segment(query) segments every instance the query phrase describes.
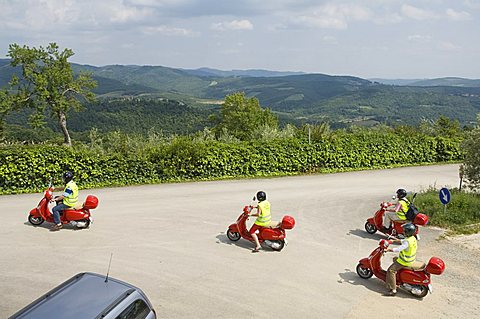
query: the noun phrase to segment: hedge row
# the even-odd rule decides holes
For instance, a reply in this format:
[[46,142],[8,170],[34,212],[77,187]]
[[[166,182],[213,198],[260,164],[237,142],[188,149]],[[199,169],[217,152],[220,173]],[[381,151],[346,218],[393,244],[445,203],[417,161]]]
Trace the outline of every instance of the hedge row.
[[185,137],[177,138],[172,141],[144,150],[142,154],[105,154],[90,150],[48,146],[0,147],[0,194],[42,191],[52,176],[56,185],[60,185],[60,175],[65,170],[73,170],[79,187],[86,188],[193,180],[229,178],[233,177],[286,175],[302,173],[356,169],[380,168],[404,165],[457,161],[461,159],[459,141],[442,137],[412,136],[408,138],[392,133],[340,134],[329,140],[310,144],[299,139],[289,139],[267,142],[247,142],[227,144],[215,141],[194,142]]

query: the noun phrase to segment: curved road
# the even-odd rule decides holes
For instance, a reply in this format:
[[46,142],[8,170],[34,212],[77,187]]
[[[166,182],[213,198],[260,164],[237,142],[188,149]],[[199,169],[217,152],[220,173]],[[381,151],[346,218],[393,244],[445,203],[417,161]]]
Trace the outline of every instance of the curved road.
[[[80,191],[81,199],[91,192],[99,197],[100,205],[93,213],[95,221],[90,229],[77,231],[67,227],[58,232],[49,232],[46,224],[35,228],[26,223],[27,213],[41,198],[41,194],[1,196],[0,250],[0,317],[6,317],[73,275],[85,271],[106,273],[111,252],[113,256],[110,275],[138,286],[147,294],[161,318],[366,318],[400,317],[408,314],[420,318],[474,318],[479,314],[480,278],[475,269],[480,269],[479,253],[446,240],[436,240],[442,231],[428,228],[422,229],[418,257],[424,261],[434,254],[445,259],[447,269],[443,276],[432,276],[434,293],[420,301],[401,291],[397,297],[383,297],[384,285],[379,279],[361,280],[354,271],[359,259],[367,256],[377,245],[380,235],[368,235],[363,228],[366,218],[373,214],[381,201],[388,200],[399,186],[415,192],[428,187],[458,186],[458,165],[443,165],[280,178],[154,185]],[[280,253],[266,249],[257,254],[251,254],[252,244],[243,240],[232,244],[225,236],[226,227],[235,220],[256,191],[266,190],[275,220],[288,213],[296,218],[297,226],[286,234],[290,244]],[[387,267],[392,253],[383,264]]]

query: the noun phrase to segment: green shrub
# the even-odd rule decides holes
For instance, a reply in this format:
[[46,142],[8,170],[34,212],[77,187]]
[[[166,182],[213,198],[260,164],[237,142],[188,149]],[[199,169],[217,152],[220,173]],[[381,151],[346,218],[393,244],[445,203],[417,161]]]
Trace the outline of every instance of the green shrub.
[[268,141],[242,142],[224,143],[207,138],[175,137],[168,139],[161,136],[152,136],[148,139],[126,136],[115,132],[107,136],[102,140],[97,137],[92,137],[92,146],[78,145],[73,148],[58,147],[42,145],[30,146],[8,146],[0,147],[0,194],[40,191],[48,184],[48,180],[53,177],[56,184],[60,184],[59,176],[67,169],[75,172],[76,180],[80,187],[97,187],[193,180],[232,178],[254,176],[269,176],[379,168],[461,160],[462,155],[459,149],[459,140],[419,135],[406,136],[388,131],[360,130],[353,133],[349,133],[340,131],[330,135],[328,139],[310,144],[305,139],[285,138]]

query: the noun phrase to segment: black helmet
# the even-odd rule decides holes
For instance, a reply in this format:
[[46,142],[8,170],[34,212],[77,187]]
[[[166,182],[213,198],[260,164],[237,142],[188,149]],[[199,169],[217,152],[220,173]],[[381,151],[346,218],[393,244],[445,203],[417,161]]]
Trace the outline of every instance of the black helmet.
[[259,202],[266,200],[266,193],[262,191],[258,191],[256,195],[256,199],[257,198]]
[[407,223],[402,226],[403,227],[404,235],[407,237],[413,236],[414,235],[416,231],[416,226],[411,223]]
[[72,172],[71,171],[67,171],[65,172],[64,172],[63,176],[62,176],[65,183],[66,183],[70,182],[73,178],[74,176]]
[[397,196],[399,199],[403,198],[407,196],[407,191],[404,189],[398,189],[396,192]]

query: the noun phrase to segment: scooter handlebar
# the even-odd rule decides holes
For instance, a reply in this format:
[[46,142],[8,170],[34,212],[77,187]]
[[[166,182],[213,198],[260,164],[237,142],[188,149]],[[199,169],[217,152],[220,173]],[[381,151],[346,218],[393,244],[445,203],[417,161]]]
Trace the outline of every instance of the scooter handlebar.
[[380,246],[385,249],[389,247],[388,246],[393,242],[391,240],[387,240],[384,239],[380,240],[379,245]]

